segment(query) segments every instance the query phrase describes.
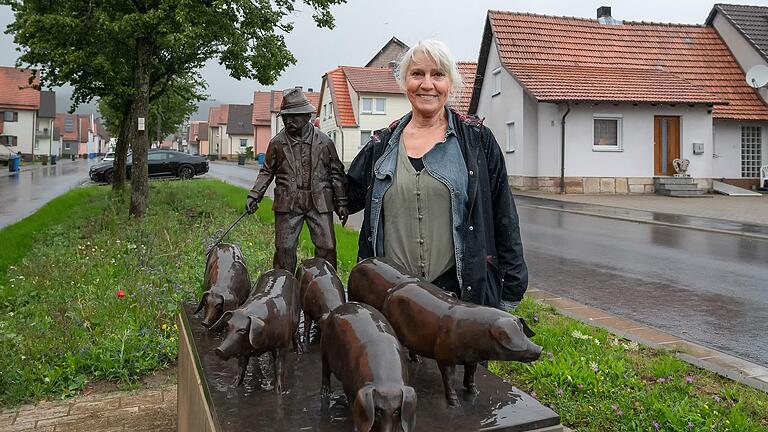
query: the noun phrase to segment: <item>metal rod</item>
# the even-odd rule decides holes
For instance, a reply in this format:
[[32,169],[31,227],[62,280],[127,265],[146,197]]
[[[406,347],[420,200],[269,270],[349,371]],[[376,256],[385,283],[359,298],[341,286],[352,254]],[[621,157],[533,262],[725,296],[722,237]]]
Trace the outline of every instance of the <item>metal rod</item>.
[[214,243],[209,249],[209,251],[216,247],[219,244],[223,241],[225,237],[231,229],[241,221],[248,213],[247,211],[244,211],[242,215],[225,231],[219,239],[219,240]]

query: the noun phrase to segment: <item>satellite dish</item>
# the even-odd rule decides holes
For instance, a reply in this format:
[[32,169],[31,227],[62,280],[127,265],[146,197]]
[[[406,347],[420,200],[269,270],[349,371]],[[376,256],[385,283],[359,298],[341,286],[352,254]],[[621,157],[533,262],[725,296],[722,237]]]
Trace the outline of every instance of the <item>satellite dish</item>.
[[746,77],[747,84],[754,88],[760,88],[768,84],[768,66],[762,65],[756,65],[747,72]]

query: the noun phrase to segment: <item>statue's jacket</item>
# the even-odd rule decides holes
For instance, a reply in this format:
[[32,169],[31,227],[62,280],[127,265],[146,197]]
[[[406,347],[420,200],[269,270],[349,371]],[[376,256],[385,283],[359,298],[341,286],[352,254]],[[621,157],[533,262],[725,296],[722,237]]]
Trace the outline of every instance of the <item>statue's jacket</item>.
[[[253,198],[260,201],[273,179],[275,180],[274,200],[272,208],[274,212],[291,212],[298,194],[297,181],[301,175],[301,161],[295,160],[284,128],[270,142],[265,157],[265,161],[249,194]],[[344,167],[339,158],[333,141],[315,126],[309,126],[313,128],[311,152],[311,194],[313,203],[317,211],[321,213],[331,212],[340,206],[347,206],[347,201],[344,183]]]

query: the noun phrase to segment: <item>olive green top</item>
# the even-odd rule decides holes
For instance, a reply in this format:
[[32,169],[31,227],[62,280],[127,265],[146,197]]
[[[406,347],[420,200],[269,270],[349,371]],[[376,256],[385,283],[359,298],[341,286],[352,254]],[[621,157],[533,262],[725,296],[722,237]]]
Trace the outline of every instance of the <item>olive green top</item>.
[[397,165],[392,184],[387,190],[383,198],[384,228],[384,254],[414,274],[432,281],[456,264],[454,253],[450,191],[444,184],[429,174],[426,168],[420,172],[416,171],[409,160],[401,136],[399,144]]

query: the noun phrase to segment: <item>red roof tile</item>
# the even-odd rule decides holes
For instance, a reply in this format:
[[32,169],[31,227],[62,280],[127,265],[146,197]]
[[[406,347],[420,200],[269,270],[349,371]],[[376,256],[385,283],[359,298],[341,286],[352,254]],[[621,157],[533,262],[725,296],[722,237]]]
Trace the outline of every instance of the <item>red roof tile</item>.
[[[280,107],[282,103],[283,91],[272,91],[272,97],[273,103],[270,111],[276,113],[280,111]],[[304,91],[305,96],[314,107],[317,108],[319,104],[320,98],[320,92],[312,92]]]
[[691,25],[626,22],[616,25],[600,24],[597,20],[490,11],[488,16],[503,64],[535,98],[547,101],[581,100],[586,101],[615,101],[703,103],[728,103],[714,106],[713,113],[714,118],[750,120],[768,120],[768,109],[753,89],[746,84],[743,72],[726,45],[712,27]]
[[[77,126],[79,123],[78,116],[75,114],[61,113],[57,113],[55,120],[55,127],[58,128],[62,136],[63,140],[70,141],[78,141],[78,131]],[[70,131],[65,128],[65,118],[71,118],[73,127]]]
[[228,105],[223,105],[216,107],[209,107],[209,116],[208,120],[211,127],[216,127],[223,124],[226,124],[228,119]]
[[328,85],[332,93],[332,100],[334,103],[334,112],[337,124],[342,127],[357,127],[357,122],[355,116],[344,70],[342,66],[327,73],[325,77]]
[[457,96],[452,106],[458,111],[465,114],[468,112],[474,85],[477,66],[477,62],[457,62],[457,66],[464,82],[464,86],[461,91]]
[[385,68],[361,67],[342,66],[343,71],[355,91],[361,93],[385,93],[402,94],[403,92],[394,77],[391,69]]
[[271,112],[270,108],[271,96],[271,92],[259,91],[254,91],[253,102],[252,124],[255,126],[271,126]]
[[31,87],[28,81],[33,71],[29,70],[23,70],[12,67],[8,67],[0,66],[0,107],[5,108],[11,108],[31,110],[36,110],[40,108],[40,93],[39,89],[33,88],[39,83],[36,77]]

